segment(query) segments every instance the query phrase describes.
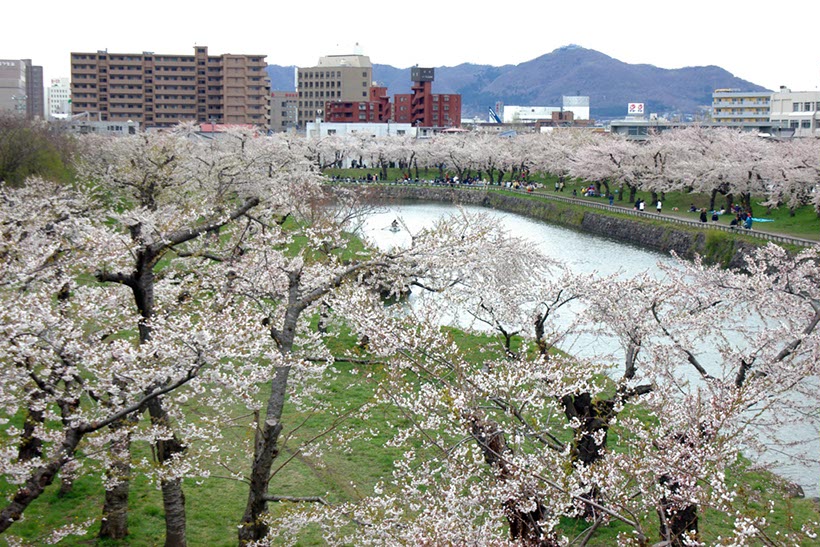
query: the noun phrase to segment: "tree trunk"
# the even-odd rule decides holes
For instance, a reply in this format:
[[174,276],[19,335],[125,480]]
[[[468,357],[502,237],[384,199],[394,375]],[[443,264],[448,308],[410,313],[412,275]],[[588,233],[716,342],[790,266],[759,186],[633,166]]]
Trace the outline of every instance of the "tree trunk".
[[726,204],[725,209],[728,213],[732,211],[732,207],[734,204],[734,198],[733,194],[727,192],[726,197]]
[[36,429],[42,425],[44,418],[43,410],[34,410],[34,402],[42,398],[42,391],[36,390],[31,393],[31,402],[25,417],[18,450],[18,460],[25,461],[41,458],[42,454],[42,440],[35,435]]
[[[603,458],[603,451],[606,446],[609,424],[613,416],[615,401],[611,399],[594,401],[589,393],[582,393],[574,396],[566,395],[561,400],[567,419],[571,421],[575,418],[579,420],[581,425],[575,429],[572,445],[571,457],[574,462],[580,462],[585,466],[590,466]],[[597,500],[600,492],[596,484],[585,485],[586,491],[584,497],[591,500]],[[583,517],[594,517],[595,509],[590,505],[585,503]],[[600,442],[595,438],[603,432]]]
[[714,211],[715,207],[716,197],[718,193],[718,189],[713,189],[711,193],[709,206],[709,210]]
[[166,531],[165,547],[184,547],[187,545],[186,534],[186,523],[185,500],[180,478],[169,480],[162,480],[161,485],[165,515]]
[[[528,497],[525,492],[515,498],[507,499],[503,504],[505,515],[508,521],[511,540],[525,546],[540,547],[554,547],[560,544],[554,534],[546,534],[540,523],[546,518],[547,512],[540,500],[535,500],[537,506],[531,511],[523,511],[519,506],[521,502],[528,501]],[[506,481],[514,478],[504,458],[509,451],[504,434],[497,423],[483,420],[477,417],[470,418],[471,434],[481,449],[486,463],[496,469],[499,481]]]
[[263,540],[268,532],[268,528],[262,518],[267,510],[267,496],[272,466],[279,452],[278,439],[283,428],[281,420],[287,388],[290,367],[279,367],[271,382],[271,390],[263,422],[258,423],[255,437],[254,454],[251,471],[249,493],[245,511],[239,529],[239,541],[240,545]]
[[[121,437],[112,440],[109,449],[111,457],[111,463],[106,472],[109,481],[115,481],[115,486],[106,489],[99,538],[119,540],[125,538],[128,534],[128,498],[130,487],[131,466],[130,462],[131,456],[130,435],[125,431]],[[121,420],[110,427],[116,431],[127,426]]]
[[[166,532],[166,547],[182,547],[186,545],[185,500],[180,479],[164,480],[160,481],[165,512]],[[170,439],[159,439],[155,445],[156,456],[159,464],[164,465],[168,464],[176,458],[177,454],[181,454],[186,449],[173,433]],[[154,398],[147,404],[152,424],[158,427],[170,430],[170,419],[159,398]]]
[[[699,540],[698,521],[698,507],[694,504],[687,504],[682,506],[663,497],[658,513],[660,524],[660,539],[667,541],[673,547],[684,547],[690,543],[683,541],[687,539]],[[672,493],[678,491],[680,486],[676,483],[672,483],[668,486]],[[662,476],[659,482],[667,484],[670,480],[668,476]]]
[[753,209],[751,199],[751,195],[748,193],[741,193],[741,199],[742,207],[751,215],[753,215]]

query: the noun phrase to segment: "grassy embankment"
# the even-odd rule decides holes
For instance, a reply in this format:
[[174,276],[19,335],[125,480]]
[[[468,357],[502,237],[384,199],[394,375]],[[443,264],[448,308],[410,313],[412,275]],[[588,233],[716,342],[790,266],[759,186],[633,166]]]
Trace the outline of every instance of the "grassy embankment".
[[[787,207],[772,209],[759,205],[763,199],[752,196],[754,217],[772,220],[772,222],[758,222],[753,225],[754,230],[820,241],[820,217],[811,206],[804,206],[796,209],[792,217]],[[690,213],[689,209],[692,204],[698,209],[709,207],[710,196],[703,194],[676,192],[669,192],[664,195],[662,215],[695,221],[699,220],[699,213]],[[542,186],[534,194],[553,194],[570,197],[574,188],[580,199],[598,203],[609,203],[605,197],[591,198],[583,197],[582,189],[589,185],[579,181],[567,181],[563,192],[554,192],[554,184],[558,178],[549,175],[529,177]],[[378,173],[376,169],[328,169],[325,175],[358,178],[362,178]],[[651,193],[638,191],[635,199],[643,199],[646,203],[646,212],[652,214],[656,212]],[[389,168],[387,181],[395,181],[402,179],[402,170]],[[632,209],[635,203],[626,201],[628,194],[621,200],[615,197],[614,206]],[[422,170],[419,177],[423,179],[434,179],[438,174],[437,170]],[[734,215],[728,214],[719,216],[717,223],[728,226]],[[725,203],[725,197],[720,195],[716,197],[716,208]],[[712,223],[710,214],[708,222]]]

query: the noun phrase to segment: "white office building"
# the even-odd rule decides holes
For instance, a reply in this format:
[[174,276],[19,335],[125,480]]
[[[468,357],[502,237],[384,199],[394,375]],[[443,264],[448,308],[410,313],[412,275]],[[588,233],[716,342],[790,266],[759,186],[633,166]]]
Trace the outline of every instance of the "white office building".
[[65,120],[71,118],[71,103],[70,78],[59,78],[51,80],[50,86],[46,88],[47,120]]
[[553,118],[553,113],[568,112],[572,112],[575,120],[590,120],[590,100],[588,96],[562,96],[562,106],[525,106],[503,105],[503,123],[534,123],[538,121],[549,120]]
[[790,129],[794,131],[794,137],[820,137],[820,117],[818,113],[820,109],[820,91],[792,91],[783,85],[778,92],[772,93],[770,103],[770,120],[773,128]]

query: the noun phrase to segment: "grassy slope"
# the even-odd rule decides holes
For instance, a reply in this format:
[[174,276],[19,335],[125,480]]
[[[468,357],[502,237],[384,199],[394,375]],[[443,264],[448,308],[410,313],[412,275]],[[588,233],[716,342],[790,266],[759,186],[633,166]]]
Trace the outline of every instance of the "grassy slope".
[[[328,450],[320,458],[296,456],[272,481],[272,492],[283,495],[306,496],[323,496],[330,502],[353,500],[370,493],[377,482],[390,475],[392,462],[400,452],[384,446],[393,428],[387,424],[401,423],[401,419],[392,408],[383,408],[372,414],[375,418],[366,423],[356,418],[346,424],[355,430],[379,430],[374,437],[366,436],[352,441],[351,450]],[[244,508],[246,488],[241,482],[220,478],[209,478],[200,483],[190,480],[185,483],[188,512],[189,545],[228,546],[236,544],[236,524]],[[72,493],[65,497],[58,497],[56,485],[31,507],[24,520],[12,527],[11,532],[34,544],[43,543],[42,530],[73,522],[98,519],[103,492],[99,482],[88,477],[77,482]],[[744,499],[739,502],[781,522],[792,521],[796,526],[818,516],[816,506],[808,500],[784,500],[776,478],[761,471],[736,476],[737,481],[743,484]],[[124,542],[108,542],[101,545],[162,545],[164,536],[163,512],[160,492],[144,479],[135,480],[131,494],[130,537]],[[326,401],[334,408],[349,408],[369,400],[378,384],[379,367],[369,369],[375,376],[369,380],[352,365],[340,364],[326,374],[328,385]],[[291,408],[284,422],[290,427],[304,423],[283,450],[283,459],[293,455],[301,439],[307,439],[325,430],[333,419],[327,412],[308,416]],[[722,514],[707,510],[702,521],[703,540],[710,544],[730,530]],[[488,336],[472,337],[455,332],[455,340],[469,353],[479,354],[478,348],[494,342]],[[599,530],[590,545],[611,545],[624,526],[614,523]],[[587,523],[565,519],[562,526],[563,533],[571,538],[587,529]],[[300,538],[300,545],[323,545],[321,535],[313,529]],[[63,545],[87,545],[99,528],[96,524],[86,537],[65,539]],[[769,500],[775,501],[775,511],[770,515],[765,504]],[[648,530],[656,530],[653,514],[647,520]],[[145,445],[136,447],[139,454],[150,457]],[[287,506],[272,504],[273,511],[287,510]],[[611,438],[616,439],[619,433],[615,427]],[[224,471],[214,468],[214,474]]]

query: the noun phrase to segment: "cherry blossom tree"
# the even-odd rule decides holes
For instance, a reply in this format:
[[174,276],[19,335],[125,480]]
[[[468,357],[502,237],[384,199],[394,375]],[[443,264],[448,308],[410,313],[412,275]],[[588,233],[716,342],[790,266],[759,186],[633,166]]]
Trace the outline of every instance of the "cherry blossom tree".
[[[184,296],[196,292],[199,281],[186,276],[169,276],[154,285],[155,299],[150,323],[139,314],[128,291],[112,290],[80,279],[98,265],[99,256],[122,239],[107,223],[95,223],[87,214],[97,207],[87,196],[49,183],[30,179],[24,188],[2,193],[3,230],[2,296],[3,360],[3,416],[26,415],[24,427],[4,429],[3,475],[19,487],[2,509],[1,531],[6,531],[61,473],[69,477],[82,473],[116,469],[129,438],[138,438],[159,446],[175,436],[165,423],[154,423],[151,428],[139,429],[131,419],[163,397],[162,409],[168,409],[175,397],[187,398],[192,386],[213,385],[213,377],[205,384],[197,384],[201,372],[228,356],[233,336],[218,336],[219,322],[202,316],[201,324],[184,302]],[[164,484],[192,470],[177,459],[159,471]],[[186,442],[210,434],[195,426],[187,428]],[[116,492],[121,477],[109,475],[106,480],[108,492]],[[150,331],[150,336],[138,342],[135,337],[137,323]],[[239,319],[234,332],[241,333],[243,322]],[[91,462],[99,457],[99,467]],[[109,444],[116,450],[103,450]],[[86,456],[78,457],[79,448]]]

